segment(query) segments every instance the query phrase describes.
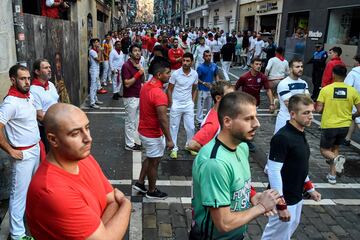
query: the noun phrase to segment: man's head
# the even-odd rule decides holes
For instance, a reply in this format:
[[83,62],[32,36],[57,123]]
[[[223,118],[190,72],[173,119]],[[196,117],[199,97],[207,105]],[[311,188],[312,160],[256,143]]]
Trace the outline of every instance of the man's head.
[[153,52],[154,56],[159,56],[163,57],[164,53],[163,55],[164,48],[160,45],[156,45],[155,47],[154,45]]
[[115,44],[115,48],[117,51],[121,51],[122,46],[121,45],[121,41],[116,41]]
[[204,37],[199,37],[198,42],[199,40],[199,44],[203,46],[205,44],[205,40]]
[[303,94],[298,94],[293,96],[289,99],[288,108],[290,114],[290,118],[292,122],[293,122],[297,125],[302,128],[310,126],[313,118],[314,104],[313,100],[307,95]]
[[354,67],[356,67],[360,66],[360,54],[357,54],[354,58]]
[[262,64],[262,60],[259,58],[252,58],[251,61],[251,69],[256,72],[258,72],[256,73],[260,72]]
[[187,52],[183,55],[182,60],[182,66],[184,70],[189,70],[191,68],[193,61],[193,54],[188,52]]
[[281,47],[277,47],[276,49],[276,53],[280,55],[283,55],[284,53],[284,49]]
[[228,81],[216,81],[215,83],[210,90],[211,96],[214,102],[214,104],[218,104],[222,98],[222,97],[231,92],[234,92],[234,86]]
[[316,51],[320,51],[321,50],[323,45],[320,43],[316,43],[315,46]]
[[273,37],[268,37],[267,42],[268,40],[269,44],[272,44],[274,41]]
[[110,34],[106,34],[105,37],[106,42],[109,43],[111,40],[111,35]]
[[333,58],[340,57],[342,53],[342,49],[339,47],[335,47],[337,46],[333,47],[329,50],[329,55],[331,59]]
[[343,65],[337,65],[333,67],[332,76],[333,76],[334,82],[343,82],[346,77],[347,71],[346,67]]
[[100,45],[100,40],[98,38],[94,38],[90,40],[90,46],[95,49],[97,49]]
[[131,58],[131,59],[136,60],[140,60],[141,58],[141,47],[135,44],[134,44],[130,46],[129,50],[129,54]]
[[226,40],[227,43],[231,43],[232,39],[231,37],[227,37]]
[[222,132],[229,134],[231,138],[237,141],[243,142],[244,141],[249,141],[253,139],[255,135],[256,130],[260,125],[258,120],[256,116],[257,113],[256,108],[256,99],[252,96],[246,93],[239,91],[235,91],[226,95],[221,99],[218,110],[218,117]]
[[87,157],[90,153],[92,139],[90,134],[89,121],[85,113],[77,107],[73,105],[61,103],[58,103],[51,106],[47,111],[44,118],[44,126],[46,131],[46,135],[50,146],[50,150],[55,156],[58,155],[63,159],[67,161],[78,161]]
[[302,59],[294,57],[289,63],[290,73],[294,76],[292,77],[298,78],[302,76],[303,72],[303,63]]
[[179,42],[177,38],[174,38],[173,43],[173,48],[177,49],[178,47]]
[[262,38],[261,34],[258,34],[256,35],[257,41],[260,41]]
[[205,50],[203,54],[203,58],[205,62],[206,64],[207,62],[207,64],[211,62],[211,52],[209,50]]
[[13,86],[20,92],[25,94],[29,92],[30,88],[30,81],[31,79],[29,71],[27,68],[21,65],[17,64],[17,65],[12,66],[9,71],[9,77]]
[[33,74],[35,78],[38,78],[43,80],[46,81],[50,80],[52,75],[51,67],[49,61],[46,59],[37,59],[33,64]]
[[163,83],[167,83],[168,82],[171,75],[171,67],[170,62],[165,59],[163,60],[158,62],[153,65],[153,75]]

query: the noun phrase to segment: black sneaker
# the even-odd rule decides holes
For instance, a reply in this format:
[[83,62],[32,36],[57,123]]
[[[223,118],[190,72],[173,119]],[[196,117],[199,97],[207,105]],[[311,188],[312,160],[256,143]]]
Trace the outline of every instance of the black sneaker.
[[142,193],[147,193],[147,189],[146,189],[145,185],[138,182],[136,182],[132,187],[133,189]]
[[350,146],[351,144],[351,140],[344,139],[346,140],[343,141],[343,145],[346,146]]
[[162,192],[158,189],[156,188],[154,192],[149,192],[148,190],[145,196],[150,199],[166,199],[168,195],[164,192]]
[[120,94],[117,93],[113,94],[113,95],[112,99],[115,100],[119,100],[119,95]]
[[141,149],[140,145],[135,144],[133,147],[131,147],[127,145],[125,145],[125,150],[134,151],[141,151]]

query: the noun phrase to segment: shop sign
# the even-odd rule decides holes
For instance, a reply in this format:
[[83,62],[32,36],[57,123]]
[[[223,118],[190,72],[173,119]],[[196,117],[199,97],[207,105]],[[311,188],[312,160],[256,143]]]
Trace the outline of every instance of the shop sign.
[[323,34],[322,32],[318,31],[309,31],[308,36],[311,40],[316,40],[316,41],[320,39],[318,38],[321,38]]
[[264,13],[269,11],[278,10],[277,2],[268,2],[260,4],[257,7],[257,13]]

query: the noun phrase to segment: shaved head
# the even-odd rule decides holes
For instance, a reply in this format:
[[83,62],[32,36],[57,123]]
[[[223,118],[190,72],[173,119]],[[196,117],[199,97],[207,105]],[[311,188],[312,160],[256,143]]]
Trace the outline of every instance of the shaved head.
[[79,108],[75,106],[70,104],[60,103],[56,103],[49,108],[45,114],[43,123],[47,133],[52,132],[50,133],[55,133],[62,127],[64,122],[71,121],[72,121],[74,115],[80,114],[86,116],[84,112]]

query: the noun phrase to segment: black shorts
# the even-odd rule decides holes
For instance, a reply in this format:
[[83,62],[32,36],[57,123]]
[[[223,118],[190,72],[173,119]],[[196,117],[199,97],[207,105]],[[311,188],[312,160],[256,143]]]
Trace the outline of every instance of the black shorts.
[[321,130],[321,134],[320,147],[325,149],[329,149],[337,145],[341,145],[344,141],[349,129],[348,127],[344,127],[342,128],[333,128],[323,129]]

